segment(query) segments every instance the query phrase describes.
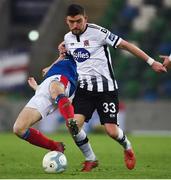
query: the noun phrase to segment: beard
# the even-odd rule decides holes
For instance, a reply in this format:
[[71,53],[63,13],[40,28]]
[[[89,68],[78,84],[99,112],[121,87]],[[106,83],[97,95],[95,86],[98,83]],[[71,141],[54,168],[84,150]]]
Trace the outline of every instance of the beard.
[[83,32],[79,29],[73,29],[72,32],[74,35],[79,35]]

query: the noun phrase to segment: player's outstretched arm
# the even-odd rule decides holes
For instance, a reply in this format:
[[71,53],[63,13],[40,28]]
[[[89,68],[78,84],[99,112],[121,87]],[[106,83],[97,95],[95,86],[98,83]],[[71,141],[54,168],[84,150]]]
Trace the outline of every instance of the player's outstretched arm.
[[44,77],[49,70],[53,65],[59,61],[62,61],[60,60],[64,59],[64,55],[61,54],[58,58],[59,59],[57,59],[49,66],[42,69],[42,76]]
[[167,72],[167,71],[166,67],[162,66],[164,65],[159,62],[155,60],[149,56],[143,51],[139,48],[133,44],[128,42],[124,40],[122,40],[118,46],[120,48],[126,50],[132,54],[136,56],[141,59],[142,59],[149,64],[154,71],[159,72]]
[[166,56],[162,55],[158,56],[163,60],[163,66],[167,68],[171,68],[171,53],[170,56]]
[[28,83],[31,88],[36,91],[36,90],[38,86],[38,85],[35,79],[33,78],[35,77],[29,77],[28,79]]

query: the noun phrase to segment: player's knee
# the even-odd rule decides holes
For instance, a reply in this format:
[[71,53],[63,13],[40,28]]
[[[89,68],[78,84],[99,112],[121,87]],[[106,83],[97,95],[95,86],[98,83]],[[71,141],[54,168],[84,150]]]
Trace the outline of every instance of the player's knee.
[[50,85],[50,93],[52,100],[54,100],[55,101],[58,96],[62,94],[64,94],[65,90],[65,89],[64,85],[60,82],[56,81],[52,81]]
[[105,127],[107,133],[111,138],[116,139],[117,139],[118,135],[118,132],[116,127],[114,126],[107,126],[109,127]]
[[13,133],[20,137],[22,137],[25,133],[26,129],[22,128],[21,126],[16,123],[15,123],[13,127]]
[[115,132],[107,131],[107,133],[111,138],[116,139],[117,139],[117,133]]

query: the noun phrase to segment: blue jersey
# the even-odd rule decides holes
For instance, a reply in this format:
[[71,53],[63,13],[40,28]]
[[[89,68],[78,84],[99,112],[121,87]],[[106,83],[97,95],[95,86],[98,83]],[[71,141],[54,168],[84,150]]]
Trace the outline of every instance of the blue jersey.
[[71,85],[71,91],[75,91],[77,84],[78,77],[77,70],[76,62],[73,60],[72,56],[69,56],[64,59],[54,64],[49,70],[45,76],[45,79],[54,75],[62,75],[64,76],[70,81]]

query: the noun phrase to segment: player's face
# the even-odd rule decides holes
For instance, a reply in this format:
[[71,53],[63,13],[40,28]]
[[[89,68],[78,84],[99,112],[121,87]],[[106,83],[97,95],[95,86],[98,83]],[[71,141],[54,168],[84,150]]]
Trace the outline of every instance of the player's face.
[[73,34],[78,35],[79,35],[85,30],[87,21],[87,17],[82,15],[77,15],[75,16],[67,16],[66,21],[69,27],[70,31],[72,31]]

